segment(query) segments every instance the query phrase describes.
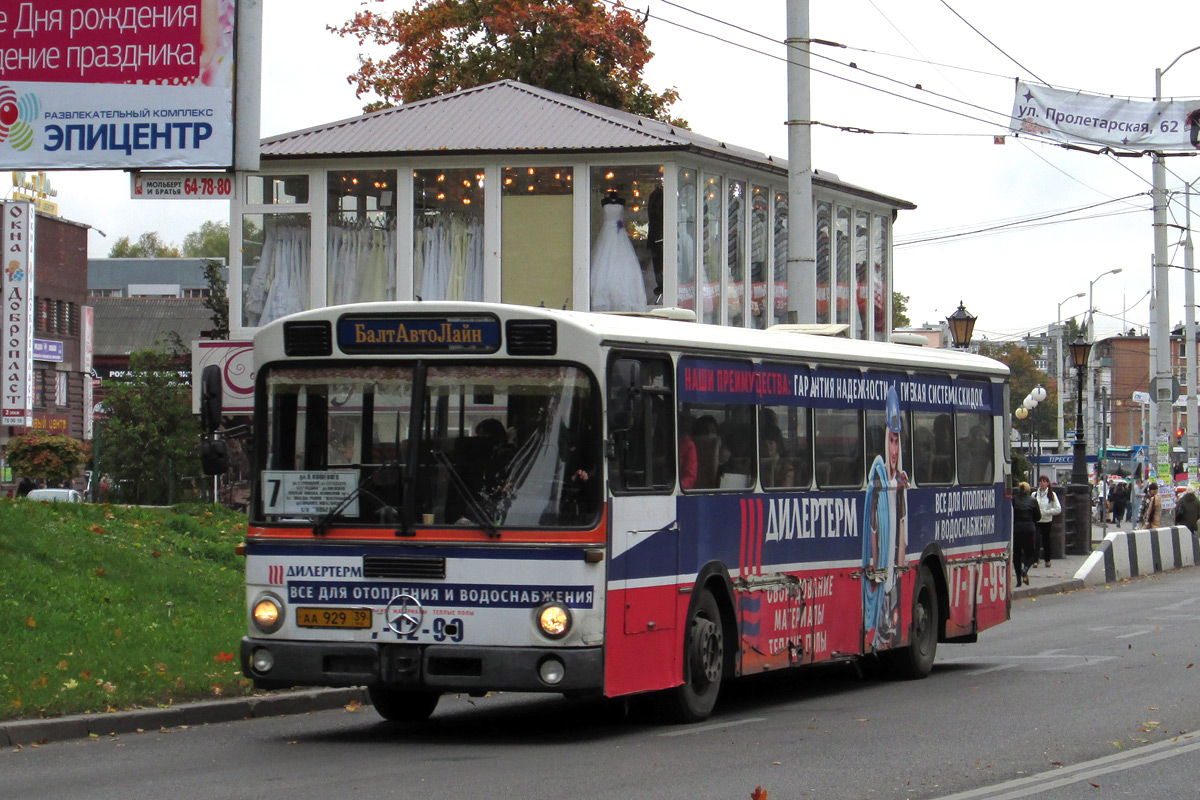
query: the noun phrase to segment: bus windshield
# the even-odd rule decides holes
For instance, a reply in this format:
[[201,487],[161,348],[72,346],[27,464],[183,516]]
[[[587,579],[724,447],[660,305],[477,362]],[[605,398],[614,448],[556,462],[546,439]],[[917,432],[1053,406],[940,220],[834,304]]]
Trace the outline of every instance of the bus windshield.
[[586,372],[574,366],[517,364],[455,365],[288,365],[264,370],[267,446],[254,516],[264,522],[311,520],[317,525],[388,526],[406,533],[409,526],[477,527],[497,535],[501,529],[594,525],[601,507],[600,432],[597,394]]

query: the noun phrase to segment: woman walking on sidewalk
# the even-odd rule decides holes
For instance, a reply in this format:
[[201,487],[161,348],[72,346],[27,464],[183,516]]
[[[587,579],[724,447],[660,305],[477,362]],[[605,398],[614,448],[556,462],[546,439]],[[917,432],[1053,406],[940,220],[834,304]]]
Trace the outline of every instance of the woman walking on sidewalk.
[[1037,560],[1037,555],[1035,547],[1036,523],[1041,513],[1037,500],[1032,497],[1029,483],[1020,482],[1012,498],[1013,516],[1013,547],[1012,562],[1016,578],[1016,585],[1029,584],[1027,572],[1030,564]]
[[[1062,512],[1060,501],[1051,486],[1049,475],[1043,475],[1039,477],[1036,498],[1040,513],[1036,526],[1042,554],[1046,567],[1051,567],[1051,531],[1053,518]],[[1035,564],[1037,560],[1036,547],[1032,559]]]

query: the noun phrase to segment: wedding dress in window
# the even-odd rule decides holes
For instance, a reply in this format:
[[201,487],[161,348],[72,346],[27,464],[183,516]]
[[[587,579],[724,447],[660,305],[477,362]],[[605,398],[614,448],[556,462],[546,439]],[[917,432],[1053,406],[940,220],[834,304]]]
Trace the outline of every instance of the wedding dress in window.
[[603,220],[600,232],[593,245],[591,255],[591,311],[645,311],[646,304],[645,286],[640,263],[626,231],[623,218],[624,202],[618,198],[606,197],[602,202]]

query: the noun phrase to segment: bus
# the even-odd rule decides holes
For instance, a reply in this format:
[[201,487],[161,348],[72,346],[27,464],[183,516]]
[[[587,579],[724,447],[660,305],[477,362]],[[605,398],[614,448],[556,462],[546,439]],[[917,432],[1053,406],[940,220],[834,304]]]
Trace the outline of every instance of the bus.
[[818,336],[792,329],[746,330],[643,315],[590,313],[485,303],[391,302],[323,308],[277,320],[256,332],[253,489],[244,544],[249,634],[240,643],[241,668],[257,687],[364,686],[379,715],[391,721],[422,722],[445,693],[544,692],[611,697],[654,694],[673,719],[698,722],[711,714],[723,683],[739,676],[827,662],[876,659],[900,677],[928,676],[940,642],[968,642],[1011,616],[1008,369],[994,360],[959,352]]

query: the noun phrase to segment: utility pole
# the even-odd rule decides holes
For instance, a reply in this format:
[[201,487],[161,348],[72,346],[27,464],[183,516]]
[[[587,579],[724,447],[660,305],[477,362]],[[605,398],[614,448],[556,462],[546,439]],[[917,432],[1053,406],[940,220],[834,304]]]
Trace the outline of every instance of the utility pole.
[[788,321],[792,323],[816,323],[816,253],[813,211],[810,91],[810,59],[809,0],[786,0],[787,21],[788,169],[788,248],[787,253]]
[[1200,457],[1200,421],[1198,417],[1197,356],[1195,301],[1194,290],[1195,271],[1191,230],[1190,199],[1192,184],[1185,186],[1185,238],[1184,242],[1185,296],[1185,347],[1187,371],[1187,422],[1185,431],[1187,471],[1189,484],[1197,483],[1197,464]]
[[[1154,342],[1153,382],[1154,426],[1150,443],[1153,463],[1159,465],[1157,470],[1163,502],[1161,525],[1168,526],[1174,523],[1174,498],[1171,459],[1172,389],[1169,311],[1169,267],[1167,251],[1167,211],[1166,172],[1162,152],[1155,152],[1151,154],[1153,162],[1152,173],[1154,259],[1154,311],[1151,321],[1151,337]],[[1155,101],[1161,101],[1161,80],[1164,70],[1155,69]]]

